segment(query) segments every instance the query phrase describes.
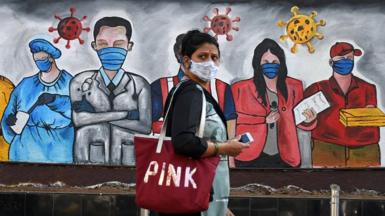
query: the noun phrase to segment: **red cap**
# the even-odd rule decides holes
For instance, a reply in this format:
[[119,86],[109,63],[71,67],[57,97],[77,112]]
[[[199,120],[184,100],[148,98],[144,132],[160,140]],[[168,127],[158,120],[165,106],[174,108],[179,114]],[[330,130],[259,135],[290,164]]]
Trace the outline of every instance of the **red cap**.
[[359,49],[354,49],[353,45],[349,43],[345,42],[337,42],[331,47],[330,52],[330,57],[332,58],[336,56],[343,56],[351,52],[354,52],[354,56],[360,56],[362,55],[362,51]]

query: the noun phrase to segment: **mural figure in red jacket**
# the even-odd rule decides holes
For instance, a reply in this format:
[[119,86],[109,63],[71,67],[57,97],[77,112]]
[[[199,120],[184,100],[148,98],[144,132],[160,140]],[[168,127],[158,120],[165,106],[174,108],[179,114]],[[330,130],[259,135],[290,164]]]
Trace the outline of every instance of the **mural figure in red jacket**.
[[[240,81],[233,84],[232,90],[236,107],[237,116],[237,123],[236,134],[242,134],[246,132],[250,132],[254,139],[249,148],[244,150],[240,155],[235,158],[235,163],[236,167],[298,167],[301,162],[300,151],[293,109],[303,98],[303,89],[302,82],[296,79],[287,76],[288,70],[286,64],[285,55],[283,49],[273,40],[269,39],[265,39],[255,48],[252,63],[254,70],[254,77],[250,79]],[[305,122],[297,126],[305,130],[312,130],[316,125],[316,112],[312,109],[307,109],[302,113],[306,118]]]

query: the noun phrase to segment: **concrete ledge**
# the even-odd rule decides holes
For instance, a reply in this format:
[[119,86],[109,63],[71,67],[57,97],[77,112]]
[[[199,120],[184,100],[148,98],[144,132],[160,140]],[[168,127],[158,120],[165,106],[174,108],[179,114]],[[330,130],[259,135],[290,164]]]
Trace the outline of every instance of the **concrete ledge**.
[[[232,196],[239,197],[303,197],[326,198],[330,196],[329,192],[331,184],[338,184],[342,190],[341,196],[352,200],[356,197],[368,199],[385,199],[385,185],[382,181],[385,177],[385,168],[366,168],[364,169],[231,169],[231,176]],[[112,194],[134,194],[135,172],[135,167],[87,165],[45,164],[17,163],[3,162],[0,165],[0,191],[6,192],[57,193]]]

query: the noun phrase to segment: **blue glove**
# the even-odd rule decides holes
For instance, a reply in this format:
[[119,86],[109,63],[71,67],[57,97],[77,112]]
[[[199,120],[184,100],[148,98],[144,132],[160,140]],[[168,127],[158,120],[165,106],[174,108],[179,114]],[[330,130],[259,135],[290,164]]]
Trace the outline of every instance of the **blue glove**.
[[130,110],[132,111],[128,111],[127,118],[127,119],[132,120],[139,120],[140,114],[138,110]]
[[54,94],[46,93],[44,93],[40,95],[36,103],[34,104],[38,105],[42,105],[51,103],[56,99],[56,95]]
[[93,106],[86,100],[85,96],[84,94],[81,101],[77,101],[73,103],[72,107],[75,112],[95,112],[95,110]]
[[15,114],[11,114],[7,117],[6,122],[8,125],[9,126],[14,126],[16,124],[17,118]]

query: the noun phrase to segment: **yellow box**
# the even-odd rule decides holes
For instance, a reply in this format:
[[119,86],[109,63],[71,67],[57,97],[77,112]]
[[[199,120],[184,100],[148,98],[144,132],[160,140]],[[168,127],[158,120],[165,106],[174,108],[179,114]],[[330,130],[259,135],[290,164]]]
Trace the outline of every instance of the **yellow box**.
[[354,108],[350,109],[341,109],[340,112],[340,121],[344,126],[349,127],[370,126],[385,126],[385,115],[383,111],[382,111],[378,108]]

